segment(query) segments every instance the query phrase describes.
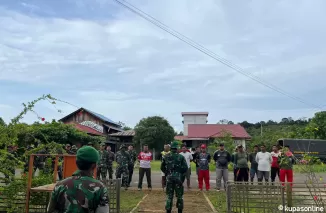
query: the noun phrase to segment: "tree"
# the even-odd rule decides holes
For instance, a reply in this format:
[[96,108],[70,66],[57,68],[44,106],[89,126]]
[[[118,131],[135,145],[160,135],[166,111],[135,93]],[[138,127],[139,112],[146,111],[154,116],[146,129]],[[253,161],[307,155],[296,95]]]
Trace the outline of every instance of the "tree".
[[165,118],[158,116],[152,116],[150,117],[144,118],[140,120],[134,128],[135,132],[134,140],[135,144],[141,144],[139,145],[147,144],[152,148],[156,148],[160,149],[165,145],[163,144],[169,143],[174,139],[175,133],[173,128]]
[[317,112],[311,120],[308,126],[308,130],[314,133],[315,138],[322,139],[326,139],[326,111],[320,111],[322,112]]
[[215,138],[213,142],[209,147],[210,149],[215,150],[216,150],[216,147],[218,147],[220,143],[223,143],[226,150],[230,152],[231,153],[233,153],[234,148],[235,150],[236,144],[234,143],[234,139],[232,137],[232,133],[222,130],[221,135],[219,138]]
[[123,122],[119,121],[118,123],[122,128],[124,131],[131,130],[132,128],[128,126]]
[[226,119],[223,119],[219,121],[218,124],[229,124],[229,122],[232,122],[233,125],[233,122]]
[[6,126],[6,124],[2,118],[1,116],[0,118],[0,126]]

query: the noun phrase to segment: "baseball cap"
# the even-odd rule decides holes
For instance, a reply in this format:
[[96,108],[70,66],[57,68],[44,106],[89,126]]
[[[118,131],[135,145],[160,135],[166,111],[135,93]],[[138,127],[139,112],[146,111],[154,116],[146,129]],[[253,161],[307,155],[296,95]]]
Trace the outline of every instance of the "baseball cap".
[[204,149],[206,148],[206,145],[204,144],[203,143],[200,147]]
[[220,143],[219,146],[224,146],[224,144],[222,143]]

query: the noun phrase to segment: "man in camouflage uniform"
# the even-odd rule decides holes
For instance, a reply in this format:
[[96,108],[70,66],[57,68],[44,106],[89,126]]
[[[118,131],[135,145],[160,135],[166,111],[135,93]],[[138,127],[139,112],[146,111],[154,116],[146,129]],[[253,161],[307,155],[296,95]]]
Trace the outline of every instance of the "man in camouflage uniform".
[[96,165],[99,160],[99,156],[98,151],[93,148],[94,147],[86,146],[78,150],[76,158],[76,162],[78,169],[72,176],[57,183],[52,193],[51,199],[48,208],[48,213],[67,212],[75,213],[80,212],[88,212],[105,213],[109,212],[109,200],[107,188],[100,181],[93,178],[91,174],[96,167]]
[[100,180],[101,180],[101,175],[103,181],[106,181],[107,170],[107,166],[109,155],[107,151],[105,149],[105,143],[102,143],[100,146],[99,155],[100,159],[98,163],[97,172],[97,179]]
[[162,158],[161,171],[165,174],[166,180],[166,193],[167,195],[166,206],[165,208],[167,213],[172,213],[172,208],[174,192],[175,191],[177,199],[176,205],[178,209],[178,213],[182,213],[183,209],[183,193],[184,195],[183,181],[188,168],[185,158],[180,154],[177,153],[178,149],[178,142],[174,141],[171,146],[171,152],[165,155],[163,159]]
[[128,169],[129,171],[129,182],[128,186],[130,187],[130,186],[132,179],[134,168],[135,163],[137,159],[137,154],[135,150],[134,149],[133,145],[130,145],[128,148],[128,152],[130,156],[131,160],[131,162]]
[[77,145],[74,145],[72,146],[70,151],[72,155],[76,155],[78,150],[76,146]]
[[125,187],[125,190],[127,190],[129,183],[129,173],[128,168],[131,163],[131,159],[129,154],[126,149],[126,147],[125,145],[121,145],[120,148],[120,152],[119,150],[116,154],[116,160],[117,164],[116,171],[116,177],[117,179],[122,177],[122,187]]
[[109,175],[109,179],[111,180],[113,179],[112,175],[113,177],[113,162],[115,159],[115,154],[111,151],[111,147],[109,146],[108,145],[106,149],[107,151],[109,156],[108,159],[107,166]]

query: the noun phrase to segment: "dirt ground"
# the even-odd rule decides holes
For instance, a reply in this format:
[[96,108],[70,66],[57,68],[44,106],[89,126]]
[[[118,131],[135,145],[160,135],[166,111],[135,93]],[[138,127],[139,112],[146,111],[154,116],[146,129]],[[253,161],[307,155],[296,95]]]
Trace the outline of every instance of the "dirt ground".
[[[183,212],[190,213],[208,213],[212,212],[212,210],[208,204],[202,192],[196,191],[186,191],[184,194],[184,208]],[[165,212],[165,204],[166,196],[165,192],[161,191],[153,191],[148,193],[148,195],[143,202],[139,205],[138,212],[157,212],[155,213],[161,212]],[[174,198],[173,203],[173,211],[171,212],[177,212],[176,205],[176,198]]]

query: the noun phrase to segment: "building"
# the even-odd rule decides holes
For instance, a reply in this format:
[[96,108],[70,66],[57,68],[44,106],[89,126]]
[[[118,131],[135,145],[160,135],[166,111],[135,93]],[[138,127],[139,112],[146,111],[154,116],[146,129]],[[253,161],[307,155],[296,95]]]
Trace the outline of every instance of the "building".
[[126,146],[133,145],[133,138],[135,134],[135,131],[133,130],[128,130],[124,131],[115,133],[109,135],[109,139],[111,144],[115,144],[115,146],[117,149],[119,148],[121,144],[125,144]]
[[[64,117],[59,120],[60,121],[66,124],[72,124],[75,128],[85,132],[90,135],[95,136],[103,136],[107,138],[108,140],[108,135],[111,134],[121,132],[123,131],[121,125],[102,115],[89,110],[84,108],[81,108],[77,110]],[[110,143],[109,139],[106,143]]]
[[237,124],[229,125],[231,124],[207,124],[208,112],[182,112],[183,122],[184,127],[183,136],[175,136],[175,139],[183,142],[187,144],[187,147],[195,147],[201,144],[207,144],[211,142],[216,138],[220,138],[225,137],[226,134],[230,134],[236,144],[246,146],[246,141],[251,139],[250,135],[246,131],[241,125]]

